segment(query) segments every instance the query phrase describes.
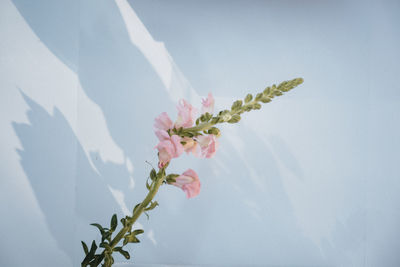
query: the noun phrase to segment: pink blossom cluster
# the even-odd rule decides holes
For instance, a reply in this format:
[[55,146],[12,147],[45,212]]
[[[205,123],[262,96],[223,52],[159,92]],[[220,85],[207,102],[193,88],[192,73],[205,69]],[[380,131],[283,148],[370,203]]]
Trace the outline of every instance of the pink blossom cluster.
[[[159,140],[159,143],[155,147],[158,151],[159,164],[158,162],[159,169],[167,165],[173,158],[177,158],[185,151],[187,154],[191,153],[197,157],[210,158],[214,156],[218,147],[217,137],[212,134],[204,135],[200,135],[192,137],[182,137],[173,133],[172,129],[187,128],[193,127],[195,122],[196,110],[192,105],[182,98],[178,103],[177,107],[178,113],[177,119],[174,124],[166,112],[161,113],[158,117],[155,118],[154,127],[155,134]],[[186,194],[188,198],[194,197],[198,195],[200,191],[200,182],[195,171],[189,169],[175,179],[177,181],[172,184],[182,189]],[[214,107],[214,99],[211,93],[209,93],[207,98],[202,100],[202,114],[207,112],[212,114]]]

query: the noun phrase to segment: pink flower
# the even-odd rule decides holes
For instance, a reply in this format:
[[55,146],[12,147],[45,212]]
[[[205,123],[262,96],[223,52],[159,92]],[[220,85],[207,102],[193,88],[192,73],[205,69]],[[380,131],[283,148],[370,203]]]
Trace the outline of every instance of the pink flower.
[[214,156],[218,147],[218,144],[217,139],[215,135],[210,134],[205,136],[203,135],[197,136],[197,142],[199,143],[201,150],[201,156],[206,158],[210,158]]
[[190,169],[188,169],[181,175],[176,178],[176,182],[172,184],[182,189],[186,194],[188,198],[192,198],[196,196],[200,193],[200,187],[201,185],[197,174],[194,170]]
[[169,140],[170,138],[170,136],[167,131],[163,130],[157,130],[156,129],[155,134],[159,140],[160,141]]
[[157,130],[167,130],[172,128],[173,127],[173,123],[166,112],[164,112],[159,115],[159,116],[155,118],[154,123],[154,129]]
[[164,167],[172,158],[176,158],[180,156],[183,153],[184,149],[181,143],[181,139],[178,135],[174,135],[169,138],[163,140],[159,142],[159,144],[155,147],[158,149],[159,165],[160,168]]
[[202,99],[202,114],[206,113],[207,112],[211,114],[213,113],[214,107],[214,102],[215,102],[212,94],[210,93],[209,93],[207,98],[206,99]]
[[198,145],[196,141],[189,137],[185,137],[181,140],[187,144],[184,144],[183,146],[185,151],[188,155],[190,152],[194,155],[198,155],[197,150]]
[[187,128],[192,126],[193,125],[196,111],[194,107],[184,99],[181,99],[178,104],[177,106],[178,112],[178,117],[176,122],[175,123],[175,127],[178,128],[182,127]]

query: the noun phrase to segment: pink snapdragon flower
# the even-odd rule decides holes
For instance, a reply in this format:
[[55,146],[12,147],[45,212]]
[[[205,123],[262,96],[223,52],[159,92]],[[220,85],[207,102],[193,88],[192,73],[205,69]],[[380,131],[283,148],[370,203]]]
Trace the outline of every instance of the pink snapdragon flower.
[[154,129],[157,130],[167,130],[172,128],[173,127],[173,123],[166,112],[164,112],[159,115],[159,116],[155,118],[154,123]]
[[193,125],[195,118],[196,109],[189,103],[185,100],[181,99],[178,104],[177,106],[178,112],[178,117],[176,122],[175,123],[175,127],[178,128],[182,127],[185,128],[191,127]]
[[156,129],[155,134],[159,140],[160,141],[169,140],[171,138],[167,131],[163,130],[157,130]]
[[197,136],[197,142],[199,143],[201,151],[201,156],[206,158],[210,158],[214,156],[218,147],[218,143],[216,135],[210,134],[205,136],[203,135]]
[[174,179],[177,181],[171,185],[173,185],[178,187],[182,189],[186,194],[187,198],[192,198],[196,196],[200,193],[200,187],[201,185],[197,174],[194,170],[190,169],[188,169],[181,175]]
[[198,148],[198,143],[192,138],[188,137],[184,137],[183,139],[182,137],[182,141],[186,143],[183,146],[186,153],[189,154],[190,152],[194,155],[197,155],[198,153],[197,146]]
[[158,164],[160,169],[161,168],[165,166],[172,158],[176,158],[180,156],[183,153],[184,149],[181,143],[181,139],[178,135],[174,135],[161,141],[159,143],[155,148],[159,149],[158,150],[159,164]]
[[214,109],[214,103],[215,101],[213,96],[212,93],[208,93],[208,97],[206,99],[202,99],[202,114],[206,113],[207,112],[211,114],[213,113]]

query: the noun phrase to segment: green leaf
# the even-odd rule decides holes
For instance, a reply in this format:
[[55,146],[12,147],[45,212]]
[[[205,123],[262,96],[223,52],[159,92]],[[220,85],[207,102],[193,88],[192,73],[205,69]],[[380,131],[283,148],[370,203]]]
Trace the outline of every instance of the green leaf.
[[97,249],[97,245],[96,245],[95,241],[93,241],[89,252],[86,255],[86,256],[80,265],[84,267],[88,265],[93,258],[96,250]]
[[119,253],[123,255],[126,259],[130,259],[130,255],[129,252],[121,249],[122,250],[118,251]]
[[144,230],[142,229],[137,229],[132,232],[135,236],[136,235],[143,234],[144,232]]
[[101,262],[103,258],[102,259],[102,254],[96,254],[94,257],[94,258],[90,263],[91,266],[98,266]]
[[247,103],[251,101],[253,97],[251,94],[248,94],[245,98],[245,103]]
[[126,259],[130,259],[130,255],[129,252],[126,251],[121,248],[123,247],[115,247],[114,250],[115,251],[119,252],[122,256],[123,255]]
[[104,240],[108,240],[110,241],[112,233],[112,231],[106,231],[102,236],[102,243]]
[[83,266],[87,266],[94,257],[96,249],[97,249],[97,245],[96,245],[95,241],[93,241],[91,246],[90,251],[89,251],[84,259],[81,264]]
[[151,190],[151,186],[148,182],[148,180],[146,180],[146,188],[150,191]]
[[111,219],[110,225],[111,231],[114,231],[116,228],[118,223],[117,216],[118,215],[114,214]]
[[89,252],[88,248],[85,242],[83,241],[81,241],[82,245],[85,255],[87,255]]
[[89,224],[98,228],[101,234],[102,235],[103,235],[105,231],[103,227],[99,224],[95,223],[91,224]]
[[153,203],[152,201],[148,207],[143,210],[147,211],[152,210],[157,206],[159,205],[157,201],[154,201]]
[[150,173],[150,177],[152,181],[153,179],[153,182],[156,178],[157,174],[154,168],[153,168]]
[[104,248],[108,250],[111,250],[111,248],[109,244],[105,242],[101,242],[103,243],[100,243],[99,247],[100,247]]
[[136,237],[134,233],[133,232],[129,234],[127,234],[124,238],[123,245],[125,245],[129,243],[140,243],[140,240],[137,238]]
[[91,245],[91,247],[89,253],[90,254],[94,255],[95,252],[97,248],[97,246],[94,240],[93,241]]

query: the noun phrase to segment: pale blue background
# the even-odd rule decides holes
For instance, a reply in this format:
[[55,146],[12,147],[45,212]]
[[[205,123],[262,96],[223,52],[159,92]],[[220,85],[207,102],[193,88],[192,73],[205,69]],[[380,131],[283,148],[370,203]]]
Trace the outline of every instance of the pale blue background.
[[[152,132],[153,118],[164,110],[175,116],[175,102],[183,95],[196,103],[210,91],[215,95],[218,108],[225,108],[248,92],[256,93],[272,83],[300,76],[305,78],[304,84],[255,112],[246,115],[240,124],[221,127],[220,149],[213,160],[201,160],[186,156],[173,162],[171,171],[181,172],[190,166],[199,174],[202,184],[201,195],[188,201],[179,189],[164,186],[157,197],[160,207],[151,212],[149,221],[144,217],[139,220],[145,231],[141,244],[129,246],[133,261],[138,264],[241,266],[400,266],[400,174],[399,170],[400,52],[400,3],[396,1],[129,1],[129,5],[120,7],[112,0],[0,0],[0,215],[0,266],[78,266],[83,256],[79,240],[99,239],[92,222],[107,224],[113,211],[121,216],[143,198],[146,192],[144,185],[150,167],[145,160],[155,165],[157,161],[153,148],[157,141]],[[152,45],[138,46],[131,38],[149,41]],[[129,21],[136,24],[133,36],[129,36]],[[128,10],[128,21],[120,14]]]

